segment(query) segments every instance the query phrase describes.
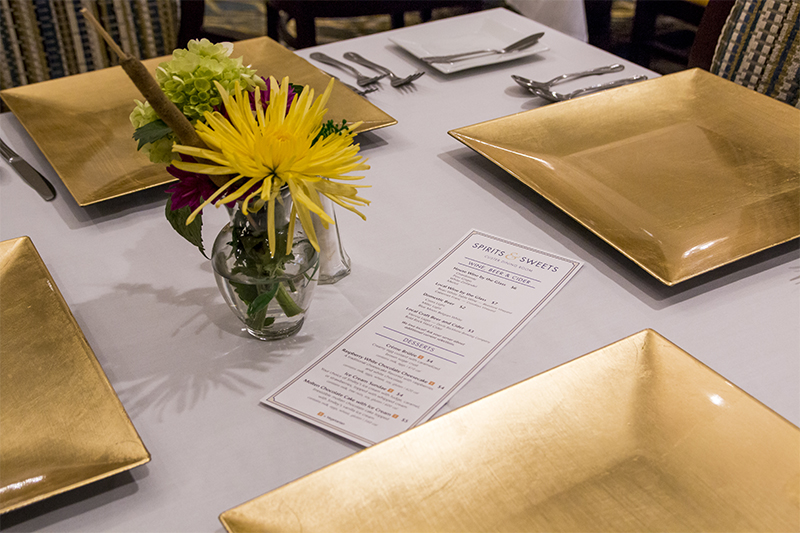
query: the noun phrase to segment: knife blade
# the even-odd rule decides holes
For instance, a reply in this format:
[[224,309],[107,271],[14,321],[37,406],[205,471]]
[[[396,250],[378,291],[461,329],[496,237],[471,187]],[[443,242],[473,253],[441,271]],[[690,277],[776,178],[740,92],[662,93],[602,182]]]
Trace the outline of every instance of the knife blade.
[[28,163],[14,152],[1,138],[0,140],[0,154],[6,162],[10,164],[14,169],[44,200],[49,201],[54,199],[56,195],[55,189],[51,183]]

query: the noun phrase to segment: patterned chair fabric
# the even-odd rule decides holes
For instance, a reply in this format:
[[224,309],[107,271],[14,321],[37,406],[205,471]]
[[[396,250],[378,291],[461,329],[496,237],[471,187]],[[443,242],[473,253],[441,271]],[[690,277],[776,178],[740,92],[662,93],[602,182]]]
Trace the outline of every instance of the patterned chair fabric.
[[719,38],[711,68],[711,72],[736,83],[800,108],[800,0],[736,0]]
[[93,13],[119,45],[128,53],[141,59],[167,55],[175,49],[179,27],[178,0],[0,0],[0,88],[8,88],[98,69],[118,64],[118,60],[102,39],[87,23],[79,11],[84,7]]

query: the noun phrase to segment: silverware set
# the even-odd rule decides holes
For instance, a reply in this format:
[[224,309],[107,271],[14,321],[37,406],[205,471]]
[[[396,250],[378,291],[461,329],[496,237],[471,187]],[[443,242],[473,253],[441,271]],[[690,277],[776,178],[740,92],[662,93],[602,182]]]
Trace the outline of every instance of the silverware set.
[[356,92],[362,95],[378,89],[372,85],[384,78],[388,77],[390,81],[390,85],[396,88],[410,84],[425,74],[422,70],[405,77],[400,77],[396,75],[389,69],[371,61],[354,52],[348,52],[343,55],[345,59],[366,67],[378,73],[376,76],[368,76],[358,71],[355,67],[320,52],[315,52],[310,54],[310,58],[325,64],[338,68],[347,72],[356,78],[356,82],[359,87],[369,87],[366,89],[356,89]]
[[625,69],[622,64],[614,64],[585,71],[560,75],[546,82],[538,82],[516,75],[512,75],[512,80],[535,95],[551,102],[560,102],[588,94],[645,80],[647,76],[639,75],[590,86],[567,93],[559,93],[552,90],[553,85],[590,76],[619,72]]
[[[553,90],[554,85],[586,77],[614,73],[624,70],[624,66],[619,63],[584,71],[559,75],[550,80],[542,82],[531,80],[522,76],[512,75],[513,80],[533,94],[550,102],[560,102],[588,94],[645,80],[647,76],[639,75],[590,86],[566,93],[560,93]],[[373,76],[365,75],[352,66],[320,52],[310,53],[310,58],[347,72],[355,77],[359,88],[348,86],[349,88],[362,96],[377,89],[374,84],[387,76],[392,87],[402,87],[412,83],[424,74],[421,70],[404,77],[397,76],[391,70],[368,59],[355,52],[346,52],[342,58],[378,73]],[[544,34],[540,32],[528,36],[500,49],[484,49],[448,55],[420,57],[427,64],[440,63],[449,63],[491,55],[500,55],[524,50],[539,41]]]

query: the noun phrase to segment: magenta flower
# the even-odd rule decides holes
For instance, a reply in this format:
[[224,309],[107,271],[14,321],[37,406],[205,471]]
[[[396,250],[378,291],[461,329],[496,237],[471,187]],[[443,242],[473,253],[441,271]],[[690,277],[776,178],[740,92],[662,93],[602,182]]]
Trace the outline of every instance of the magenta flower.
[[164,191],[171,195],[171,204],[172,210],[177,210],[187,206],[193,211],[203,203],[208,198],[216,192],[217,187],[207,175],[184,171],[170,165],[167,169],[168,172],[179,180]]
[[[266,89],[260,92],[260,96],[262,107],[265,110],[270,100],[270,94],[271,88],[267,79],[262,77],[266,85]],[[287,115],[292,102],[297,95],[294,88],[290,83],[288,91],[286,111]],[[224,106],[225,105],[214,106],[214,110],[220,112],[226,119],[230,119]],[[250,104],[251,108],[255,113],[255,105],[254,90],[251,93]]]
[[[265,78],[262,77],[266,85],[266,90],[261,90],[261,98],[262,108],[265,110],[270,99],[270,93],[271,89],[269,81]],[[290,83],[289,85],[287,99],[287,104],[286,113],[288,114],[289,109],[296,95],[294,88]],[[251,100],[251,108],[255,111],[255,102]]]

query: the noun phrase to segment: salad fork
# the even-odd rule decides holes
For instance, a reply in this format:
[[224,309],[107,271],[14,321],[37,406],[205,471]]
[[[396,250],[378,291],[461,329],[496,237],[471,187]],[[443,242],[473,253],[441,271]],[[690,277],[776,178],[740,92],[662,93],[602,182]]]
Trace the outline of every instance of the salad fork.
[[346,87],[360,96],[366,96],[367,94],[378,90],[378,88],[373,85],[368,87],[360,88],[352,86],[348,84],[344,83]]
[[349,84],[343,82],[336,76],[325,71],[322,71],[326,74],[341,82],[343,85],[352,91],[361,96],[366,96],[366,94],[373,92],[379,89],[373,85],[368,87],[361,88],[353,86]]
[[390,85],[393,87],[399,87],[410,83],[422,76],[425,72],[418,71],[404,78],[400,78],[387,68],[372,62],[354,52],[348,52],[344,54],[344,58],[376,71],[382,73],[390,78]]
[[380,75],[372,77],[365,76],[353,67],[337,60],[321,52],[315,52],[310,54],[310,58],[315,60],[338,68],[346,71],[353,75],[357,80],[357,84],[362,87],[375,83],[387,75],[384,73]]
[[512,79],[521,86],[530,90],[540,89],[545,91],[549,90],[552,86],[560,83],[594,75],[599,75],[618,72],[624,70],[624,65],[618,64],[614,64],[585,71],[560,75],[546,82],[538,82],[520,76],[512,75]]

